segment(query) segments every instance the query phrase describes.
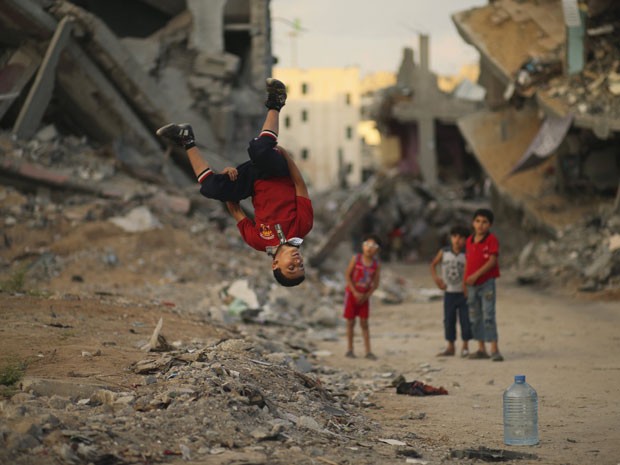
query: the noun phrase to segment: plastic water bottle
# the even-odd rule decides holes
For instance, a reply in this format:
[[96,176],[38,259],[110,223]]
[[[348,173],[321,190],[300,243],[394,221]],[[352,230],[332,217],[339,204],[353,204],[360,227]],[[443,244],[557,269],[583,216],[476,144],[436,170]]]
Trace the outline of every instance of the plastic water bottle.
[[503,394],[503,413],[504,435],[504,443],[508,445],[533,445],[538,444],[539,440],[538,431],[538,397],[536,392],[529,384],[525,382],[525,375],[515,375],[514,382]]

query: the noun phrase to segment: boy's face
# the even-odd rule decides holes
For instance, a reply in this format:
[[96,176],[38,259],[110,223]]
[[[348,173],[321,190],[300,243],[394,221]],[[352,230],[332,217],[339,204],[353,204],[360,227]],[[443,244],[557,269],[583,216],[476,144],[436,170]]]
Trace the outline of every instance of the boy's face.
[[473,221],[473,227],[476,235],[479,236],[485,235],[490,230],[491,224],[487,218],[483,216],[476,216]]
[[378,252],[379,248],[379,246],[374,239],[366,239],[362,244],[362,254],[368,257],[372,257]]
[[279,269],[286,278],[291,279],[298,278],[305,275],[304,261],[298,247],[296,247],[286,244],[279,247],[272,262],[272,270]]
[[466,241],[466,237],[462,236],[458,234],[452,234],[450,238],[451,238],[451,244],[453,249],[456,250],[462,250],[465,246]]

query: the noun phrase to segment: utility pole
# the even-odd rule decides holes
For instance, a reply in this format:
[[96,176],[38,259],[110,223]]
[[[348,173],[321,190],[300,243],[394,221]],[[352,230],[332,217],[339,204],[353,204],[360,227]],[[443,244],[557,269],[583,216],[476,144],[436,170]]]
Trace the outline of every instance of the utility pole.
[[271,20],[284,22],[286,24],[291,27],[287,35],[290,37],[291,57],[291,67],[297,68],[297,38],[301,32],[305,32],[308,31],[301,26],[301,22],[299,18],[295,18],[294,20],[290,20],[286,18],[279,17],[275,17]]

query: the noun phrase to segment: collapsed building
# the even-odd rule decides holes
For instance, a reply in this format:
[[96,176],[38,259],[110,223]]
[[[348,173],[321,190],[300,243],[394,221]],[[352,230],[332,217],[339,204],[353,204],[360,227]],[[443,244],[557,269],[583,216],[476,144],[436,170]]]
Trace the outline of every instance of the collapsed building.
[[[556,278],[583,291],[615,290],[620,284],[620,149],[620,37],[617,32],[620,9],[617,3],[604,0],[569,1],[549,0],[531,1],[497,0],[485,6],[454,14],[452,18],[461,36],[480,52],[480,83],[486,90],[485,109],[460,118],[457,124],[494,187],[494,206],[511,224],[512,235],[524,234],[523,249],[518,262],[520,282],[547,282]],[[543,239],[535,240],[534,233],[544,233]]]
[[[374,120],[381,135],[381,170],[340,204],[344,206],[338,214],[328,210],[324,215],[320,207],[316,213],[329,224],[331,217],[339,219],[315,252],[311,263],[317,264],[341,240],[352,230],[354,244],[359,241],[364,233],[376,234],[383,242],[382,259],[429,260],[446,240],[451,226],[468,224],[472,213],[478,207],[485,206],[482,171],[457,126],[459,118],[481,109],[484,89],[472,83],[460,85],[451,95],[438,88],[438,76],[430,70],[429,37],[422,34],[420,38],[420,57],[416,64],[412,48],[405,48],[395,84],[376,92],[373,98],[363,110],[368,119]],[[330,202],[324,202],[326,208]]]
[[[207,3],[189,0],[144,1],[140,0],[99,2],[88,0],[3,0],[0,5],[0,127],[25,140],[32,139],[45,127],[48,139],[58,133],[82,136],[107,147],[121,165],[144,177],[175,186],[186,186],[190,179],[184,157],[174,151],[171,158],[153,132],[160,126],[171,121],[189,121],[194,128],[199,144],[216,167],[245,159],[245,146],[262,122],[264,81],[271,73],[273,60],[271,52],[269,0],[219,0]],[[14,176],[28,176],[13,161],[3,160],[4,171]]]
[[462,37],[480,52],[480,82],[486,89],[486,109],[459,119],[459,127],[505,203],[523,211],[529,221],[541,228],[554,232],[574,222],[614,196],[620,177],[620,153],[617,148],[620,134],[620,90],[618,86],[620,47],[617,33],[612,33],[620,10],[610,2],[594,1],[579,4],[575,1],[562,2],[558,0],[536,1],[500,0],[481,7],[455,14],[453,20]]
[[420,35],[420,57],[416,64],[412,48],[404,48],[403,58],[398,71],[396,84],[380,91],[368,110],[382,136],[382,157],[392,161],[401,174],[424,180],[427,185],[434,186],[440,182],[459,181],[477,177],[480,171],[457,127],[458,119],[479,109],[482,105],[483,89],[473,83],[469,92],[460,87],[451,94],[441,91],[438,86],[438,76],[430,70],[429,37],[425,35]]
[[[556,277],[565,282],[576,277],[579,290],[598,290],[620,286],[620,149],[620,36],[617,32],[620,7],[611,1],[495,0],[484,6],[454,14],[452,18],[461,36],[481,53],[478,84],[467,83],[448,95],[438,89],[436,76],[428,70],[427,37],[420,36],[420,60],[415,64],[412,51],[406,48],[396,85],[378,92],[370,111],[384,140],[383,154],[399,177],[411,180],[406,185],[422,184],[433,197],[407,221],[409,232],[418,239],[433,228],[436,236],[444,235],[446,222],[438,223],[428,211],[435,206],[454,223],[468,218],[462,214],[475,205],[470,200],[489,200],[504,231],[509,234],[504,243],[518,253],[519,280],[524,283],[547,281]],[[379,208],[383,212],[395,203],[393,197]],[[441,189],[451,185],[458,187],[442,197]],[[397,215],[391,215],[392,225],[398,226]]]

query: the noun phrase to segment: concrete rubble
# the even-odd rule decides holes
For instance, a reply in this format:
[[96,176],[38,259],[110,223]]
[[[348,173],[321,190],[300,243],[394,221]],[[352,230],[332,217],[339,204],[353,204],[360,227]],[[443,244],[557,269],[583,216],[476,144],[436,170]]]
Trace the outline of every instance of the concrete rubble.
[[617,289],[618,257],[609,245],[615,233],[620,204],[620,160],[617,148],[620,131],[620,101],[615,86],[620,49],[615,29],[620,11],[615,3],[595,0],[580,2],[499,0],[480,7],[454,14],[452,19],[463,39],[481,52],[481,74],[478,82],[486,88],[485,110],[459,118],[459,127],[493,186],[493,207],[497,214],[512,218],[512,229],[521,239],[524,248],[518,264],[522,282],[569,282],[578,288],[592,290]]
[[[173,185],[186,186],[190,180],[181,173],[188,170],[182,153],[173,152],[172,157],[164,156],[165,148],[153,133],[160,126],[171,121],[190,121],[201,145],[217,168],[238,162],[244,155],[245,145],[262,122],[262,92],[265,78],[271,74],[270,30],[268,0],[254,0],[243,5],[218,2],[219,15],[205,15],[200,2],[168,2],[175,7],[163,8],[161,3],[133,0],[123,5],[124,14],[119,15],[114,5],[104,6],[81,1],[7,0],[0,11],[0,25],[3,31],[0,41],[0,122],[20,138],[29,139],[51,120],[63,133],[84,134],[94,141],[113,147],[112,153],[120,162],[162,178]],[[124,17],[133,13],[143,21],[140,27],[128,28]]]
[[[72,189],[64,184],[26,182],[24,191],[7,185],[0,190],[3,239],[2,284],[7,291],[7,277],[22,273],[29,285],[44,292],[49,281],[70,276],[79,294],[94,295],[120,302],[133,299],[172,305],[180,311],[196,314],[217,328],[217,338],[186,341],[166,341],[166,323],[160,319],[156,328],[146,328],[145,338],[136,342],[136,347],[146,351],[143,359],[131,367],[131,373],[142,380],[131,387],[75,383],[27,378],[19,392],[0,401],[0,462],[35,465],[55,461],[59,463],[168,463],[173,459],[219,463],[311,463],[307,457],[332,463],[335,447],[360,463],[376,463],[379,457],[392,457],[396,443],[406,448],[416,436],[409,431],[380,443],[368,440],[369,435],[385,438],[380,426],[364,417],[364,410],[375,406],[369,399],[373,392],[384,389],[397,374],[377,372],[370,380],[323,367],[315,341],[334,338],[343,298],[342,270],[333,273],[310,270],[306,284],[293,291],[272,285],[272,278],[261,273],[265,256],[249,253],[228,216],[220,217],[218,203],[201,199],[188,209],[168,208],[158,201],[166,190],[114,169],[113,159],[79,155],[93,150],[87,143],[70,138],[47,141],[53,145],[23,144],[6,136],[1,139],[4,157],[38,162],[46,180],[51,168],[73,179],[83,172],[87,190]],[[95,237],[115,234],[108,226],[129,235],[146,235],[171,227],[183,229],[198,242],[193,253],[173,261],[169,258],[180,252],[169,250],[123,248],[121,241],[95,243]],[[153,269],[163,277],[155,287],[141,287],[118,282],[112,294],[101,270],[124,269],[140,274]],[[393,303],[414,299],[418,291],[407,287],[398,277],[387,274],[377,297]],[[61,245],[81,228],[92,229],[93,244],[74,247]],[[20,241],[25,235],[54,233],[48,244],[35,249],[25,249]],[[416,453],[438,458],[447,454],[438,447],[420,447]],[[431,383],[434,366],[419,366],[419,377]],[[99,186],[119,184],[118,195],[103,195]],[[80,356],[86,359],[98,358],[103,352],[84,348]],[[78,263],[95,274],[75,272]],[[209,261],[205,261],[199,250],[209,250]],[[154,260],[148,255],[164,254]]]
[[[333,267],[330,257],[350,255],[364,233],[376,233],[385,241],[384,260],[427,261],[445,241],[451,225],[468,224],[475,209],[489,204],[478,180],[463,179],[448,186],[425,183],[402,172],[380,173],[356,190],[327,192],[313,197],[316,216],[314,229],[304,246],[311,265],[305,284],[294,291],[274,285],[272,277],[263,271],[267,258],[245,246],[222,204],[200,197],[179,154],[170,153],[152,136],[156,126],[181,116],[192,120],[217,165],[242,155],[262,113],[259,89],[271,68],[266,1],[249,1],[253,13],[224,9],[225,2],[212,2],[228,21],[225,25],[199,14],[206,4],[197,1],[127,2],[133,8],[156,8],[166,19],[144,37],[125,37],[113,31],[120,26],[102,12],[87,11],[81,1],[7,0],[0,11],[0,76],[17,65],[21,70],[0,99],[0,122],[12,132],[0,132],[0,223],[1,229],[0,292],[23,294],[24,282],[43,293],[50,283],[63,278],[75,299],[86,294],[124,305],[130,302],[154,303],[196,316],[211,326],[217,336],[181,341],[166,340],[166,322],[162,319],[135,344],[144,357],[128,369],[140,381],[130,386],[57,381],[27,378],[18,393],[0,391],[0,462],[19,465],[161,463],[378,463],[406,457],[443,462],[449,453],[431,442],[408,446],[418,437],[407,428],[393,438],[384,436],[380,425],[367,419],[363,410],[375,408],[370,395],[393,386],[401,373],[376,371],[370,379],[323,367],[321,359],[331,354],[316,350],[316,341],[336,339],[344,286],[343,270]],[[620,218],[617,211],[602,208],[598,213],[547,233],[542,239],[520,236],[523,246],[508,234],[519,236],[519,225],[500,238],[518,254],[519,280],[525,284],[568,284],[587,292],[620,289]],[[412,288],[400,277],[385,273],[375,297],[392,304],[441,298],[436,290]],[[229,52],[214,29],[228,37],[244,37],[246,60]],[[39,73],[57,69],[54,89],[26,85]],[[431,383],[438,367],[427,362],[414,369],[421,380]],[[105,271],[126,271],[127,281],[108,283]],[[87,361],[102,356],[102,352],[85,347],[76,355]],[[406,101],[399,116],[410,122],[415,109]],[[162,247],[161,235],[172,236],[175,247]],[[16,27],[24,41],[6,43]],[[608,91],[615,95],[615,76],[608,73]],[[423,420],[425,412],[416,412],[405,420]],[[146,285],[133,280],[147,275],[152,279]],[[103,94],[88,92],[99,85]],[[110,102],[103,109],[97,98]],[[37,104],[46,110],[36,115]]]

